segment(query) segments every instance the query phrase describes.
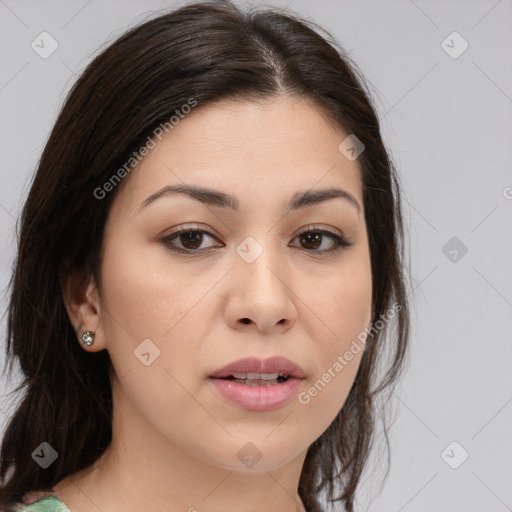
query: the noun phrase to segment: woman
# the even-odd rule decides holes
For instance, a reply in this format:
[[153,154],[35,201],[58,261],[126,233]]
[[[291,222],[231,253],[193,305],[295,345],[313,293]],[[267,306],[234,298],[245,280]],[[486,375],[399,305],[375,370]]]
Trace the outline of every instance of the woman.
[[372,443],[379,395],[390,390],[405,365],[409,330],[409,313],[402,251],[403,233],[398,178],[381,138],[378,120],[361,76],[340,47],[319,28],[290,14],[274,10],[243,12],[227,1],[188,5],[132,28],[94,59],[72,88],[48,140],[22,213],[18,255],[11,284],[7,352],[10,365],[18,361],[25,377],[25,393],[7,425],[2,445],[0,503],[2,510],[126,511],[147,510],[230,511],[321,511],[326,501],[351,512]]

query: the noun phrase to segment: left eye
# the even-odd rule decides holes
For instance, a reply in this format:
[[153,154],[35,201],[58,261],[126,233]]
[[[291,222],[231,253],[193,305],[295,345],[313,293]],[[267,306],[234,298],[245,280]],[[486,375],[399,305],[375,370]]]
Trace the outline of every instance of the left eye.
[[[345,238],[327,230],[305,230],[295,237],[301,239],[301,243],[314,247],[305,247],[305,249],[314,251],[315,252],[321,252],[326,253],[348,247],[352,244]],[[329,249],[318,250],[320,245],[322,247],[324,238],[329,238],[331,241],[331,248]]]
[[[306,251],[315,252],[326,253],[348,247],[353,244],[344,237],[330,231],[321,229],[306,230],[298,234],[294,239],[300,239],[300,242]],[[201,247],[205,236],[213,239],[217,238],[208,231],[188,228],[173,233],[165,237],[160,240],[171,250],[177,252],[199,252],[205,249],[213,248],[215,246]],[[325,238],[331,239],[331,248],[327,249],[323,247]],[[177,245],[178,242],[181,246]]]

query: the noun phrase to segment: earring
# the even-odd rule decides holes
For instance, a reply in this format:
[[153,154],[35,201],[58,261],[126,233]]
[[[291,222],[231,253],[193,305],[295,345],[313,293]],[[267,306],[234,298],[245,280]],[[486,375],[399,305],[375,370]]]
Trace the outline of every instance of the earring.
[[84,345],[89,346],[93,344],[95,335],[94,331],[87,331],[82,334],[82,341]]

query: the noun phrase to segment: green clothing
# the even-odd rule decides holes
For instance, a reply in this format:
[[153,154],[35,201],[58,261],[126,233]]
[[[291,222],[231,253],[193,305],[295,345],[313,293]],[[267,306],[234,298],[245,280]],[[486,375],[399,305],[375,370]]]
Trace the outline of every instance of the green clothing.
[[54,496],[46,496],[39,499],[33,503],[20,510],[20,512],[71,512],[64,503]]

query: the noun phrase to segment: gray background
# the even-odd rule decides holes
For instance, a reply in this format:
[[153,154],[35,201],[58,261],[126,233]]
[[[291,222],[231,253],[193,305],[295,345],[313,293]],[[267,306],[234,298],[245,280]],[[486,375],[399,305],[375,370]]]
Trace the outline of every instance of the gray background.
[[[390,433],[392,448],[391,470],[381,495],[376,497],[378,478],[369,476],[360,491],[358,510],[406,512],[434,511],[497,512],[512,510],[512,438],[511,334],[512,330],[512,228],[512,1],[327,1],[286,0],[267,4],[287,6],[328,29],[354,58],[372,85],[385,137],[400,172],[405,190],[406,220],[410,238],[410,266],[414,279],[412,354],[410,367],[395,395],[399,413]],[[103,45],[132,25],[154,15],[152,11],[183,4],[169,1],[68,1],[64,2],[0,0],[0,239],[0,289],[7,284],[14,255],[15,223],[32,174],[63,100],[75,78]],[[42,31],[48,31],[60,46],[48,59],[42,59],[30,46]],[[458,54],[464,41],[449,35],[456,30],[470,46],[454,59],[445,50]],[[15,386],[0,380],[0,392],[4,393]],[[8,405],[4,398],[2,405],[2,430]],[[452,469],[462,461],[463,449],[470,455],[457,469]],[[0,343],[5,343],[5,318]]]

